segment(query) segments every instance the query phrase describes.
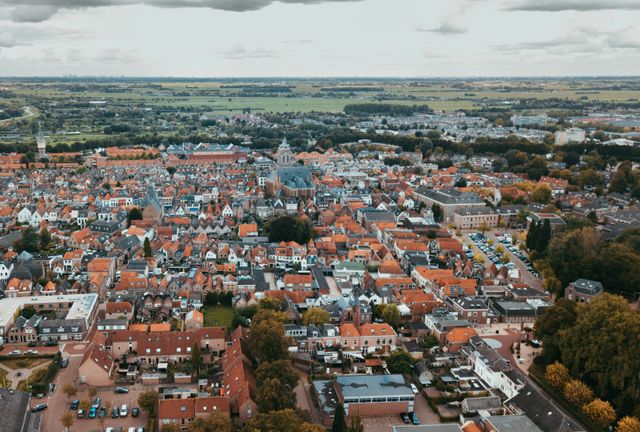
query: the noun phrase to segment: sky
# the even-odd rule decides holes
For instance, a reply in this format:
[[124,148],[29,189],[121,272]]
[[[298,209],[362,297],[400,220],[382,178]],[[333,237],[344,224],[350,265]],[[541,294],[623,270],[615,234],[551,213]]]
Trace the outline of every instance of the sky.
[[59,75],[213,77],[389,77],[556,76],[640,75],[640,0],[214,0],[0,0],[0,76],[55,76]]

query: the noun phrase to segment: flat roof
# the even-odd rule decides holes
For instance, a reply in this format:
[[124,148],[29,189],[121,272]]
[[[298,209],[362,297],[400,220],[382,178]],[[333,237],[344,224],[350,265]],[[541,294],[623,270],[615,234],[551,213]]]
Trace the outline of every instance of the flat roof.
[[26,305],[32,305],[58,303],[73,303],[67,314],[65,319],[84,319],[85,321],[94,309],[98,301],[98,295],[95,293],[88,294],[59,295],[47,296],[35,296],[8,298],[0,299],[0,326],[4,327],[8,324],[12,324],[17,316],[19,311]]
[[401,374],[392,374],[390,375],[347,375],[339,376],[336,380],[345,398],[354,397],[396,396],[414,396],[412,389]]

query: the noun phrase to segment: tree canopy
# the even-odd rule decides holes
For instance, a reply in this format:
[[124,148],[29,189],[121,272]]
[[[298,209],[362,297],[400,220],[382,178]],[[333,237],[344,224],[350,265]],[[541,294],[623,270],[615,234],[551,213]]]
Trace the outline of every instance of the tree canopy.
[[265,227],[266,231],[271,242],[277,242],[286,241],[284,242],[294,241],[300,244],[305,244],[315,237],[313,225],[309,222],[293,216],[282,216],[268,222]]

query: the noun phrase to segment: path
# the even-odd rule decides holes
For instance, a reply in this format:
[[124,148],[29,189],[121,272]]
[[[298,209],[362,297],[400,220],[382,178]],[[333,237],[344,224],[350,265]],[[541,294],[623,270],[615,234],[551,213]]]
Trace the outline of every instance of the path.
[[0,364],[0,368],[7,372],[7,379],[11,380],[11,389],[16,389],[20,381],[27,379],[32,375],[34,371],[43,367],[43,364],[38,365],[31,368],[13,369],[1,363]]
[[28,107],[23,107],[23,109],[26,114],[23,115],[19,117],[15,117],[6,119],[0,120],[0,124],[8,123],[14,121],[23,119],[31,117],[36,114],[31,111],[31,107],[26,106]]

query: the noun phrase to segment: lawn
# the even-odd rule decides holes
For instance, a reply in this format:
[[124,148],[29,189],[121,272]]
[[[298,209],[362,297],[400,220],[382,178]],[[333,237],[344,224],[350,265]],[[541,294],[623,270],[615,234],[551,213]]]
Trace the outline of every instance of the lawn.
[[[43,367],[45,368],[38,369],[32,373],[28,380],[28,382],[32,384],[41,381],[47,373],[47,367]],[[17,386],[18,390],[28,391],[28,384],[26,379],[20,381]]]
[[204,309],[204,326],[222,326],[226,328],[230,326],[234,316],[234,312],[232,308],[227,306],[206,306]]

